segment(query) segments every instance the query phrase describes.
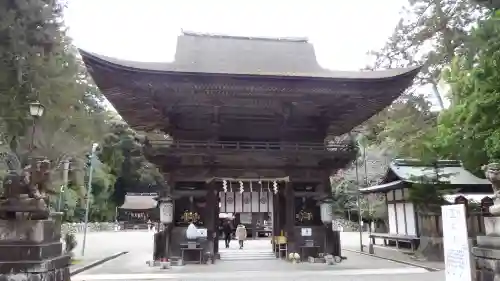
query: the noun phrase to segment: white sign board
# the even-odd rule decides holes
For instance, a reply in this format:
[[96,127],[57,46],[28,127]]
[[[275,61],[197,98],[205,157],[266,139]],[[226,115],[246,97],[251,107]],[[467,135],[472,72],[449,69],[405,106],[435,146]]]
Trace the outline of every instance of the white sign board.
[[207,238],[207,229],[205,228],[200,228],[196,229],[198,230],[198,234],[199,236],[197,237]]
[[310,228],[301,228],[301,236],[303,236],[307,237],[312,236],[312,229]]
[[442,206],[442,221],[443,237],[445,266],[445,273],[446,281],[472,281],[471,259],[468,238],[465,208],[463,204],[456,204],[454,205]]

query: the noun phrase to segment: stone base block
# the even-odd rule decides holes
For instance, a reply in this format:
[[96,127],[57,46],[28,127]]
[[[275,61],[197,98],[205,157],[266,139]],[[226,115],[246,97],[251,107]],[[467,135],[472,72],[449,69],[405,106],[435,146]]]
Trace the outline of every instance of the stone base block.
[[476,238],[477,243],[476,244],[481,247],[486,248],[499,248],[500,250],[500,237],[498,236],[477,236]]
[[329,265],[331,265],[335,264],[335,259],[333,255],[326,255],[324,259],[325,259],[325,263]]
[[69,267],[65,267],[67,268],[63,268],[50,271],[42,272],[33,272],[4,274],[0,274],[0,281],[70,281],[70,272]]
[[69,267],[71,263],[71,259],[70,255],[62,254],[62,243],[60,242],[61,232],[60,222],[56,219],[49,219],[47,220],[0,220],[0,281],[70,281],[70,275]]
[[308,257],[308,262],[311,263],[324,263],[326,262],[324,258],[318,258],[312,257]]
[[[476,272],[475,273],[477,281],[495,281],[500,280],[500,249],[487,248],[480,246],[482,247],[474,247],[472,251],[474,257],[475,263]],[[489,243],[494,240],[487,241],[487,239],[483,239],[483,243],[485,241]]]
[[0,220],[0,244],[8,244],[6,245],[34,243],[35,244],[53,242],[59,242],[61,237],[61,226],[59,222],[52,220]]
[[16,244],[16,243],[8,245],[6,244],[0,244],[0,262],[14,261],[37,260],[44,260],[49,259],[54,257],[58,257],[62,255],[62,242],[51,242],[53,243],[35,244]]
[[71,263],[71,257],[68,255],[59,256],[59,257],[38,261],[28,261],[30,260],[22,261],[8,261],[0,262],[0,274],[19,273],[37,273],[53,271],[64,268],[69,267]]
[[50,216],[50,212],[44,200],[31,198],[28,194],[21,194],[17,197],[15,197],[4,199],[0,199],[0,219],[11,220],[25,219],[36,220],[47,220]]

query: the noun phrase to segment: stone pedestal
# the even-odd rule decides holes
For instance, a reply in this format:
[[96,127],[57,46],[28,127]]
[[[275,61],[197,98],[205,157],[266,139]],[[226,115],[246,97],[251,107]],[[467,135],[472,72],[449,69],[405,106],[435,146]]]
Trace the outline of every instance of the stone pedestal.
[[61,230],[60,221],[50,219],[48,220],[0,220],[0,281],[66,281],[70,280],[69,268],[71,259],[69,255],[63,254],[62,244],[60,240],[61,236]]
[[473,247],[472,251],[475,263],[476,274],[476,281],[494,281],[500,280],[500,217],[485,217],[484,220],[486,236],[477,236],[477,246]]
[[481,208],[483,212],[491,215],[484,217],[484,223],[486,236],[477,236],[477,246],[472,248],[472,253],[475,264],[475,274],[474,274],[476,281],[496,281],[500,280],[500,163],[494,162],[482,167],[485,172],[485,176],[492,184],[494,193],[493,200],[481,200]]
[[477,236],[477,246],[473,248],[472,253],[474,258],[476,271],[475,274],[477,281],[495,281],[500,280],[500,237],[490,236]]

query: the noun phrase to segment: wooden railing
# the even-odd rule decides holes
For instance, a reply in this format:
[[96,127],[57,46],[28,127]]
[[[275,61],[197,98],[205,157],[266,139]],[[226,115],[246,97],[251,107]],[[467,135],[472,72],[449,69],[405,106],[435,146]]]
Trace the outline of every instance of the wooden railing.
[[180,141],[158,140],[152,140],[148,143],[153,147],[163,147],[173,149],[200,149],[217,150],[264,151],[323,151],[327,152],[342,151],[346,151],[354,148],[350,142],[330,142],[326,144],[322,143],[296,143],[274,142],[241,142],[219,141],[215,142],[201,141]]

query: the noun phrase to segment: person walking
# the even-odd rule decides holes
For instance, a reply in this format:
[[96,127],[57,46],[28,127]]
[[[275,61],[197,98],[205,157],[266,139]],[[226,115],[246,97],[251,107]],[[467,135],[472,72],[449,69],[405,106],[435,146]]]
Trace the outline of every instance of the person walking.
[[239,243],[240,249],[243,249],[244,244],[244,240],[246,240],[247,236],[247,232],[246,227],[242,224],[241,223],[237,226],[236,231],[236,239],[237,239]]
[[233,230],[230,222],[229,221],[225,221],[223,227],[222,232],[223,230],[224,235],[225,245],[226,248],[229,248],[232,234],[232,230]]

